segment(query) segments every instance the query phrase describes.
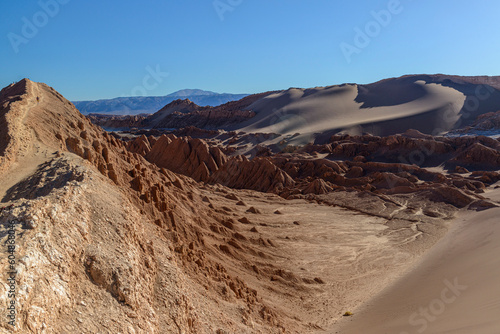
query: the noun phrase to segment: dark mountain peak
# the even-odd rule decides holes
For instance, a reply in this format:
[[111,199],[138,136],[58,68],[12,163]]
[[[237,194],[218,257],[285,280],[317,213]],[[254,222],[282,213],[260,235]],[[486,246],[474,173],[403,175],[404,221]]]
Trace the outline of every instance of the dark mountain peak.
[[199,108],[201,107],[189,99],[178,99],[169,103],[162,108],[156,113],[155,114],[161,113],[166,110],[168,110],[177,109],[173,111],[179,111],[177,110],[181,108],[184,109],[192,109],[191,111]]
[[220,93],[211,92],[213,91],[208,91],[197,89],[185,89],[174,92],[166,96],[179,97],[198,96],[210,96],[217,95]]

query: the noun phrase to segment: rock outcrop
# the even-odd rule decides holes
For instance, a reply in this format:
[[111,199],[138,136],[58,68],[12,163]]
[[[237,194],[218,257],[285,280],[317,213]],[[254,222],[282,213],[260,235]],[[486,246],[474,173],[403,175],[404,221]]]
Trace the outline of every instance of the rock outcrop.
[[[242,269],[236,265],[228,266],[228,259],[236,262],[240,251],[233,245],[257,255],[256,245],[241,234],[235,235],[238,241],[226,240],[228,233],[236,228],[230,224],[230,214],[220,212],[202,200],[198,184],[191,179],[150,163],[140,154],[129,151],[127,145],[143,154],[154,153],[168,139],[140,138],[133,144],[125,143],[92,124],[58,93],[46,85],[24,80],[3,90],[0,129],[2,144],[0,175],[2,179],[2,202],[12,203],[9,210],[0,210],[0,221],[3,227],[14,222],[17,235],[16,266],[17,306],[15,327],[2,322],[1,330],[23,333],[53,333],[78,332],[82,327],[91,332],[158,333],[219,331],[240,332],[246,325],[234,322],[229,310],[238,307],[244,310],[254,329],[267,332],[282,332],[286,316],[261,300],[256,291],[238,278]],[[210,168],[222,164],[224,156],[197,139],[185,146],[185,140],[173,138],[174,145],[191,149],[186,157]],[[1,284],[0,303],[7,308],[7,285]],[[222,315],[217,303],[225,297],[230,306]],[[0,269],[6,273],[9,265],[3,249]],[[4,180],[20,180],[11,187],[4,188]],[[243,270],[251,274],[255,272],[251,267]],[[210,156],[214,165],[204,163]],[[32,168],[13,168],[15,164]],[[179,168],[187,161],[177,162]],[[222,246],[214,249],[214,242]],[[229,252],[220,252],[228,246]]]
[[231,158],[221,169],[220,169],[210,177],[209,182],[221,184],[231,188],[242,189],[250,189],[265,192],[278,192],[287,187],[292,187],[295,183],[291,177],[285,172],[280,169],[269,160],[265,158],[256,158],[249,160],[242,156]]
[[249,160],[243,156],[229,158],[217,147],[210,146],[204,140],[187,137],[178,137],[171,135],[163,135],[157,139],[141,136],[128,143],[128,150],[143,155],[148,161],[160,167],[191,177],[196,180],[216,184],[221,184],[228,187],[239,189],[248,189],[266,192],[272,191],[277,192],[286,187],[293,186],[294,182],[292,178],[268,159],[260,158]]
[[491,148],[479,143],[475,143],[465,149],[461,152],[453,159],[449,162],[479,169],[483,168],[492,169],[496,169],[500,168],[500,153],[498,149]]
[[[273,154],[270,150],[251,159],[241,156],[230,156],[220,150],[219,146],[204,140],[187,137],[177,137],[171,134],[158,137],[139,137],[128,143],[129,150],[144,155],[148,161],[162,167],[192,177],[196,180],[241,189],[250,189],[265,192],[273,192],[286,198],[312,194],[320,195],[334,191],[351,190],[390,194],[427,193],[431,185],[443,185],[472,192],[472,197],[484,191],[484,183],[476,176],[447,176],[441,173],[429,171],[426,167],[444,164],[453,172],[457,166],[475,169],[496,169],[498,152],[500,145],[498,141],[487,137],[467,138],[432,137],[410,130],[406,134],[386,137],[341,135],[331,137],[331,143],[320,145],[308,145],[294,153]],[[454,202],[441,195],[432,196],[435,200],[461,207],[461,203]],[[319,152],[328,158],[314,158]],[[232,152],[227,147],[225,152]]]

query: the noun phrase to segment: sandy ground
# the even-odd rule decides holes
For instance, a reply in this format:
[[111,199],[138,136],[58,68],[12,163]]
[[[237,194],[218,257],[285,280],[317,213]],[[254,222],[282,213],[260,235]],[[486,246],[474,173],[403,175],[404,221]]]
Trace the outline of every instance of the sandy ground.
[[[403,334],[420,333],[489,334],[500,333],[500,285],[498,279],[500,275],[500,225],[498,219],[500,207],[480,212],[467,212],[461,213],[446,236],[431,249],[410,272],[368,303],[352,317],[344,318],[337,327],[332,328],[330,332],[346,334],[369,333],[377,334],[388,333]],[[495,190],[486,193],[491,199],[500,199],[500,191]]]
[[[303,324],[310,324],[310,330],[301,333],[320,333],[332,327],[336,321],[342,318],[342,314],[353,309],[378,293],[386,286],[394,281],[416,261],[421,253],[415,251],[415,247],[429,247],[425,240],[431,241],[431,237],[414,230],[414,224],[394,225],[388,224],[387,219],[359,213],[336,206],[322,205],[304,200],[285,200],[273,194],[263,194],[247,190],[226,190],[238,196],[246,205],[235,205],[235,201],[229,200],[211,190],[204,193],[212,202],[231,210],[235,217],[248,217],[250,224],[237,224],[236,231],[249,239],[256,238],[272,241],[274,247],[258,247],[268,258],[255,257],[248,254],[235,255],[235,260],[226,258],[226,265],[236,268],[248,262],[262,270],[283,271],[291,274],[289,280],[270,281],[258,275],[247,275],[243,270],[239,273],[250,286],[259,291],[267,303],[274,306],[283,313]],[[302,280],[319,278],[323,284],[302,284]],[[252,206],[260,212],[255,214],[246,212]]]
[[27,177],[33,175],[39,167],[42,164],[50,160],[51,155],[53,158],[53,152],[49,152],[49,150],[40,146],[38,146],[31,150],[31,155],[23,158],[13,164],[8,172],[3,175],[2,181],[0,184],[0,201],[3,206],[10,204],[10,202],[4,200],[7,190],[8,190],[23,180]]

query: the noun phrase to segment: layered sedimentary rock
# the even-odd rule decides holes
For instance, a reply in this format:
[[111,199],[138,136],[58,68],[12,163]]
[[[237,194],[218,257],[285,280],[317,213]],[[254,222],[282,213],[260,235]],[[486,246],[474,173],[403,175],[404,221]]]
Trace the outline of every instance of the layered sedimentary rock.
[[232,188],[241,189],[250,189],[265,192],[273,191],[279,193],[284,187],[293,187],[295,183],[291,177],[285,172],[280,169],[268,159],[264,158],[257,158],[249,160],[243,156],[238,156],[228,160],[217,172],[213,174],[209,180],[212,183],[218,183]]
[[153,162],[157,165],[185,175],[190,176],[199,181],[207,181],[210,175],[221,167],[227,160],[227,158],[218,147],[209,147],[203,140],[197,139],[178,138],[173,135],[169,136],[161,136],[155,143],[145,157],[148,161]]
[[143,155],[150,162],[167,169],[189,176],[198,181],[222,184],[231,188],[244,189],[250,189],[260,191],[275,191],[293,185],[293,179],[278,168],[269,160],[264,158],[249,160],[243,156],[229,158],[217,147],[211,147],[204,140],[187,137],[178,138],[174,135],[163,135],[157,139],[141,136],[128,143],[129,150]]

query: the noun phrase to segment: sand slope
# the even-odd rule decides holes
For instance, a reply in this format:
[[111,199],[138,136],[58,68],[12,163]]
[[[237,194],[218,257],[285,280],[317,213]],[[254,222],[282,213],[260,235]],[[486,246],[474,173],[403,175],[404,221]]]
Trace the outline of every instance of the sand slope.
[[[378,134],[383,134],[394,129],[385,129],[382,123],[398,119],[405,124],[404,119],[419,115],[427,121],[422,123],[423,132],[433,132],[429,125],[446,129],[451,127],[458,118],[458,114],[465,99],[463,94],[452,89],[435,84],[429,84],[419,81],[407,92],[412,94],[414,90],[424,90],[423,96],[405,103],[396,105],[387,105],[370,108],[362,108],[362,103],[355,101],[358,95],[358,86],[352,85],[339,86],[302,91],[295,89],[273,95],[257,102],[253,107],[259,113],[252,124],[241,130],[251,132],[255,131],[284,133],[283,134],[322,132],[334,129],[339,130],[348,130],[352,133],[359,133],[365,130]],[[442,115],[448,111],[452,115],[447,121]]]
[[420,333],[487,334],[500,333],[500,286],[499,282],[500,272],[500,224],[498,220],[500,209],[493,209],[478,213],[470,213],[464,214],[454,222],[455,225],[445,238],[433,247],[416,268],[371,302],[361,311],[350,318],[342,319],[342,329],[332,329],[332,333],[352,334],[365,333],[377,334],[388,333],[403,334]]
[[500,92],[491,86],[478,81],[466,81],[456,77],[444,76],[415,75],[392,79],[388,79],[368,85],[345,84],[340,86],[320,87],[308,89],[293,88],[272,94],[253,103],[247,109],[256,112],[257,116],[237,127],[243,131],[252,132],[277,133],[287,135],[298,133],[302,134],[325,133],[331,134],[343,131],[353,134],[365,132],[383,136],[403,132],[412,128],[428,134],[441,133],[472,122],[478,114],[495,111],[500,107]]

